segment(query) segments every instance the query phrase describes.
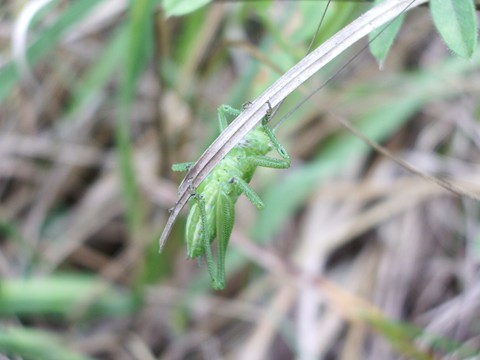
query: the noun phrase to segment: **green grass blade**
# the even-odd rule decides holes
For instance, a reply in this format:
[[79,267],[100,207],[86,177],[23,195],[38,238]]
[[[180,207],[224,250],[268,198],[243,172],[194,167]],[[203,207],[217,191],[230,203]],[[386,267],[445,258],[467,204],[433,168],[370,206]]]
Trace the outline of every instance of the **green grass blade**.
[[66,319],[71,316],[77,305],[85,306],[82,315],[100,317],[130,314],[135,308],[135,302],[132,296],[117,290],[105,284],[101,283],[93,277],[83,275],[64,274],[41,278],[17,279],[5,279],[0,281],[0,316],[56,315]]
[[163,5],[167,16],[179,16],[188,14],[211,2],[211,0],[164,0]]
[[471,359],[479,355],[479,351],[454,340],[445,337],[439,336],[429,333],[421,328],[410,324],[396,321],[379,316],[375,316],[372,314],[365,314],[364,319],[368,325],[372,327],[377,332],[386,338],[396,351],[409,359],[422,360],[437,359],[432,354],[418,348],[415,344],[420,338],[424,348],[428,346],[432,350],[446,354],[454,354],[460,359]]
[[125,67],[123,73],[123,77],[118,102],[118,113],[115,134],[118,154],[120,174],[122,182],[122,191],[126,205],[126,210],[129,227],[131,232],[135,232],[139,227],[141,219],[138,190],[136,183],[133,161],[133,150],[130,137],[130,118],[131,106],[134,99],[136,85],[151,50],[153,3],[151,0],[139,0],[131,3],[128,29]]
[[63,343],[60,338],[44,331],[32,330],[24,328],[13,328],[15,327],[4,328],[0,327],[0,353],[12,356],[17,356],[27,360],[91,360],[92,358],[75,352],[67,348]]
[[121,58],[124,50],[124,46],[126,39],[126,29],[122,28],[118,32],[109,43],[107,47],[96,63],[80,80],[78,84],[74,86],[72,97],[73,99],[67,111],[68,115],[72,116],[83,107],[88,105],[89,101],[99,95],[102,89],[110,79],[114,71],[118,70],[119,66],[117,59]]

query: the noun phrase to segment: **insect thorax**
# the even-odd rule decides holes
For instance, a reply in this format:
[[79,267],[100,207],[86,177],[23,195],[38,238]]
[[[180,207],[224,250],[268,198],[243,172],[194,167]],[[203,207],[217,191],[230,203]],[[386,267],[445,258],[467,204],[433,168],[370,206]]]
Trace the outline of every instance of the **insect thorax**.
[[265,155],[271,150],[272,146],[269,138],[261,126],[259,126],[253,130],[248,133],[239,143],[236,147],[244,149],[248,155]]

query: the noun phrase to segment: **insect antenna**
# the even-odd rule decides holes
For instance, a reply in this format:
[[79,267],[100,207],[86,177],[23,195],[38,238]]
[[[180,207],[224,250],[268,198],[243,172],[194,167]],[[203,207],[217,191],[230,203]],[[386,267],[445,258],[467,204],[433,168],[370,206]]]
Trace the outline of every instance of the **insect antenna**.
[[311,51],[314,43],[319,33],[321,27],[325,18],[328,8],[331,2],[331,0],[328,0],[328,1],[323,12],[319,23],[314,34],[310,43],[307,49],[306,54],[308,55]]
[[[325,18],[327,11],[332,0],[328,0],[317,27],[315,32],[311,40],[307,49],[306,54],[307,55],[311,52],[313,45],[319,33],[321,27]],[[282,105],[285,100],[284,98],[278,105],[273,108],[269,115],[270,119],[271,120],[275,115]],[[275,133],[275,131],[276,126],[273,130]]]
[[[324,82],[318,87],[312,91],[283,116],[272,129],[274,133],[280,125],[289,118],[302,106],[309,100],[317,93],[324,88],[335,78],[340,74],[362,53],[368,48],[370,44],[374,41],[395,22],[397,18],[394,18],[388,22],[382,29],[375,34],[375,36],[371,37],[367,43],[362,47],[345,63],[340,67],[340,69],[331,76]],[[411,2],[407,4],[403,10],[400,15],[404,14],[408,10],[415,0],[411,0]],[[273,110],[272,117],[278,108],[283,102],[284,100]],[[319,29],[317,28],[316,36]],[[311,46],[313,42],[309,45]]]

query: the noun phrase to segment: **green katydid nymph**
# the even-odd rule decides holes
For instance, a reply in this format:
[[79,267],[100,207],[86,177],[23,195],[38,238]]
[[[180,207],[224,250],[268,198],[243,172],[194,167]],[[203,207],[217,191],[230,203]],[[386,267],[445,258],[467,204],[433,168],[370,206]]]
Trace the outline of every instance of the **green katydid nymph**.
[[[196,189],[191,189],[190,209],[186,225],[186,233],[187,255],[191,259],[205,256],[212,287],[217,290],[225,288],[225,257],[234,222],[234,204],[242,193],[259,209],[264,208],[264,203],[249,184],[257,167],[263,167],[283,169],[288,168],[291,162],[290,157],[267,124],[271,113],[270,109],[263,119],[261,125],[249,132],[213,169]],[[227,115],[237,116],[242,112],[227,105],[222,105],[217,110],[220,132],[228,126]],[[172,165],[172,171],[187,171],[194,163],[182,163]],[[211,244],[217,237],[217,262],[215,266]],[[276,150],[282,159],[266,156],[272,149]]]

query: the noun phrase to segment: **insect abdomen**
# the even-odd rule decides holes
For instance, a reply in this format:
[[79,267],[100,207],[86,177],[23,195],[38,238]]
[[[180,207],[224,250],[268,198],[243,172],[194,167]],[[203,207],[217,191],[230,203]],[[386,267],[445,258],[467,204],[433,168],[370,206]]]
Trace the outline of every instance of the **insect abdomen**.
[[[196,258],[204,255],[205,251],[203,235],[204,233],[202,227],[201,212],[197,202],[193,202],[191,205],[186,224],[186,232],[187,254],[188,258]],[[203,193],[199,196],[202,196],[205,205],[206,215],[206,219],[208,240],[211,244],[215,237],[215,203],[212,196],[207,196]]]

